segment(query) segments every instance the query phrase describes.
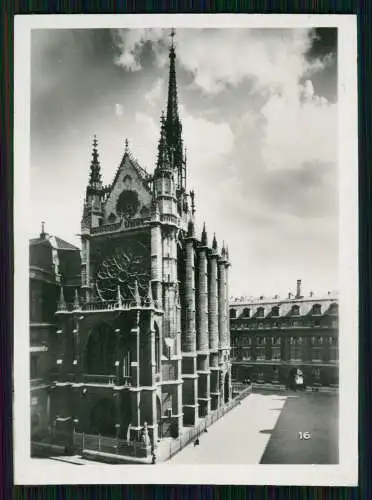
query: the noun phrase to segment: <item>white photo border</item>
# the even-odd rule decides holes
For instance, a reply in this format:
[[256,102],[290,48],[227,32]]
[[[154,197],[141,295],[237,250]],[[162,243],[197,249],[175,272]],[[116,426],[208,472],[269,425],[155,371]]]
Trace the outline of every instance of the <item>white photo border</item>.
[[[14,464],[14,483],[24,485],[73,484],[210,484],[340,486],[356,486],[358,481],[358,161],[357,98],[357,21],[354,15],[256,15],[240,14],[108,15],[19,15],[15,17],[14,32],[15,71],[14,76],[14,315],[14,402],[13,406]],[[31,53],[30,49],[31,29],[120,28],[149,27],[175,28],[186,27],[194,28],[211,27],[232,28],[255,27],[266,28],[303,27],[338,27],[338,102],[339,206],[340,350],[339,465],[220,465],[186,466],[160,464],[153,467],[94,464],[84,467],[61,465],[57,462],[39,460],[30,457],[29,321],[29,271],[28,212],[30,200],[30,84]]]

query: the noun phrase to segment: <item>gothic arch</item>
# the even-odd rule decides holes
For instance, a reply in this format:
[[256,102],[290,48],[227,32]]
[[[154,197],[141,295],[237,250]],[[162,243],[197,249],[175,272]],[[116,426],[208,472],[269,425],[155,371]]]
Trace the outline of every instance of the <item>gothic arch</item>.
[[87,339],[84,352],[84,372],[91,374],[114,374],[115,369],[114,365],[115,361],[115,356],[116,338],[114,329],[106,323],[100,323],[92,329]]

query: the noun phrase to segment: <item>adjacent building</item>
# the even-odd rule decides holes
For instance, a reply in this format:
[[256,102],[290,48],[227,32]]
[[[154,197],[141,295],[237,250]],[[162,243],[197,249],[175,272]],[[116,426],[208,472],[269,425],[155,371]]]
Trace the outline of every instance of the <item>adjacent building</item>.
[[54,366],[53,351],[55,340],[56,323],[55,312],[57,308],[60,287],[63,286],[67,297],[72,299],[75,288],[79,286],[81,269],[80,250],[62,239],[45,233],[43,224],[40,236],[30,240],[29,251],[30,345],[31,417],[31,439],[41,439],[50,432],[50,381]]
[[298,280],[295,294],[290,292],[286,298],[275,297],[271,299],[263,297],[256,299],[235,299],[230,302],[230,315],[232,374],[234,380],[241,382],[250,380],[255,383],[261,384],[265,383],[290,385],[297,369],[303,371],[304,386],[338,386],[338,300],[336,295],[329,292],[324,296],[317,296],[311,293],[307,296],[302,295],[301,280]]

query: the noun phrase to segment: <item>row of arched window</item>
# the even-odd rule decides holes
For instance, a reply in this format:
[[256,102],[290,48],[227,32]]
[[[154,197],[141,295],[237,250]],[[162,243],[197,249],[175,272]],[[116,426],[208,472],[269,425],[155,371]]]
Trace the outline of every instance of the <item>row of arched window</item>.
[[[265,307],[260,306],[251,314],[252,312],[250,308],[244,308],[242,312],[239,317],[244,318],[256,317],[257,318],[263,318],[265,315]],[[322,308],[321,304],[313,304],[311,311],[311,315],[322,315]],[[280,317],[280,306],[273,306],[268,316],[273,317]],[[300,316],[300,305],[293,305],[288,315],[295,316]],[[336,314],[338,311],[338,304],[332,304],[328,311],[331,314]],[[233,319],[237,318],[238,314],[237,310],[231,307],[230,312],[230,318]]]
[[248,323],[234,322],[230,325],[230,330],[260,329],[274,329],[299,327],[314,328],[324,327],[325,328],[338,328],[338,319],[333,319],[330,323],[327,321],[324,322],[319,319],[312,320],[306,319],[294,319],[290,320],[284,319],[280,321],[273,321],[265,320],[265,322],[260,322],[252,321]]
[[[310,339],[310,343],[313,345],[321,345],[326,344],[335,346],[338,345],[338,338],[333,336],[334,337],[312,336]],[[268,344],[277,345],[281,345],[282,341],[282,337],[264,337],[256,336],[255,341],[256,345],[264,345]],[[232,338],[232,344],[237,346],[242,345],[247,345],[249,346],[253,344],[253,337],[249,336],[249,337],[244,336],[240,337],[236,336]],[[300,337],[290,337],[289,340],[290,345],[301,345],[307,343],[307,338],[299,336]]]

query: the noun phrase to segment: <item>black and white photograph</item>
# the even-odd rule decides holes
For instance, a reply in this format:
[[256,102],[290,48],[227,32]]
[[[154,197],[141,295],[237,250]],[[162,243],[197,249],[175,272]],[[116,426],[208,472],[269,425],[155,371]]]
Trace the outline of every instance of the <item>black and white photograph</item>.
[[15,129],[14,222],[15,226],[14,441],[15,482],[21,484],[179,483],[357,485],[358,335],[358,211],[356,21],[353,16],[152,15],[64,16],[17,16],[15,24]]

